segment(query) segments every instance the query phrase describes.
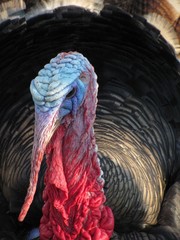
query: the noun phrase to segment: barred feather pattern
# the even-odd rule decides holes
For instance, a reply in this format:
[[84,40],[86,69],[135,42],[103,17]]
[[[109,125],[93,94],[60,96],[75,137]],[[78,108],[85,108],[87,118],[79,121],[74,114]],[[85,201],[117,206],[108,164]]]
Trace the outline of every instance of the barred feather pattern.
[[[96,139],[99,151],[99,156],[104,174],[105,184],[105,191],[107,198],[107,205],[113,209],[118,229],[122,229],[130,224],[139,227],[144,223],[144,225],[153,225],[157,223],[157,218],[163,197],[167,179],[169,175],[165,169],[172,169],[174,158],[173,149],[175,149],[175,142],[172,130],[169,124],[163,118],[153,102],[149,98],[141,99],[136,98],[130,91],[119,88],[117,84],[111,83],[111,91],[107,87],[100,96],[97,112],[97,118],[95,124]],[[128,194],[128,198],[125,198],[126,194]],[[159,199],[156,201],[153,199]]]
[[[107,7],[98,15],[82,9],[70,7],[56,9],[30,19],[22,18],[4,22],[1,26],[0,42],[2,47],[0,53],[2,61],[0,63],[1,69],[0,73],[1,91],[0,98],[1,104],[0,119],[1,189],[9,202],[10,211],[18,212],[22,204],[28,183],[29,170],[30,166],[29,159],[32,147],[33,125],[33,109],[28,90],[30,80],[34,78],[39,70],[58,52],[63,51],[75,50],[84,54],[94,66],[98,76],[99,86],[99,106],[97,112],[96,133],[101,134],[97,138],[99,149],[99,157],[106,181],[104,190],[109,199],[108,203],[114,210],[118,204],[124,207],[117,207],[117,212],[113,210],[117,220],[122,215],[124,220],[115,223],[119,233],[114,235],[115,239],[127,240],[136,239],[141,240],[148,239],[179,240],[179,233],[180,225],[179,221],[180,211],[179,205],[180,181],[176,178],[177,164],[179,157],[175,156],[175,139],[180,138],[180,107],[179,88],[180,84],[179,65],[172,50],[164,39],[160,36],[159,31],[140,17],[131,15],[112,7]],[[40,175],[37,193],[28,217],[33,223],[37,220],[42,204],[40,197],[43,186],[43,177],[45,165],[43,163]],[[127,200],[130,193],[132,203],[141,200],[136,206],[138,216],[133,216],[131,223],[129,210],[133,207],[127,205],[122,197],[121,201],[112,197],[117,187],[120,191],[118,196],[124,196]],[[150,207],[152,203],[151,196],[159,196],[161,204],[161,209],[157,217],[155,210],[159,211],[159,204],[155,202],[151,209],[153,215],[148,217],[147,201]],[[154,173],[158,181],[153,194],[149,196],[149,192],[145,190],[141,193],[139,189],[148,187],[155,182]],[[115,139],[120,136],[120,142],[112,140],[115,147],[112,146],[111,130],[114,126],[115,132]],[[144,173],[144,169],[148,170],[148,164],[152,162],[152,177]],[[158,226],[143,230],[147,223],[154,223],[158,222]],[[129,167],[125,160],[131,161],[134,167],[131,173],[128,172]],[[114,179],[120,182],[117,184],[111,184],[112,177],[111,173],[118,175]],[[121,166],[124,170],[115,168],[116,164],[122,160]],[[109,126],[111,112],[114,108],[114,115],[113,120]],[[149,111],[152,112],[152,122],[147,121]],[[109,144],[110,149],[115,148],[115,153],[105,151]],[[134,154],[134,159],[127,150],[132,147]],[[142,154],[142,171],[138,166]],[[142,180],[141,174],[144,180],[149,179],[149,183],[145,185]],[[131,187],[138,196],[136,201]],[[101,126],[100,121],[101,113],[104,118]],[[109,102],[106,94],[110,89]],[[135,191],[137,181],[141,182]],[[110,85],[106,88],[107,81],[111,81]],[[149,160],[146,166],[144,159]],[[133,231],[133,223],[137,223]],[[102,129],[106,130],[102,136]],[[107,143],[103,145],[104,138]],[[121,190],[122,185],[126,191]],[[123,145],[126,149],[123,153]],[[148,149],[152,150],[150,155]],[[138,129],[139,125],[142,130]]]
[[180,58],[180,19],[179,21],[180,15],[180,1],[178,0],[133,0],[135,1],[129,0],[125,1],[117,0],[105,0],[104,3],[107,4],[112,4],[117,6],[132,14],[136,14],[145,17],[148,21],[148,22],[152,24],[160,30],[162,35],[163,35],[168,42],[172,45],[175,50],[177,57]]

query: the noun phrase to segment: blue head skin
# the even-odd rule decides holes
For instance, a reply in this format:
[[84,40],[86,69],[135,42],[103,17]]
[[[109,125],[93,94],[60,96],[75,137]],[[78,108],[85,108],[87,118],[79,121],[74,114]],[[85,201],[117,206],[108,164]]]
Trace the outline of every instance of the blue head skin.
[[37,77],[31,82],[30,89],[35,105],[35,125],[34,140],[32,156],[30,183],[24,204],[19,217],[19,221],[23,221],[32,202],[36,188],[40,167],[44,154],[45,149],[50,139],[59,125],[63,122],[64,117],[69,114],[75,114],[82,103],[87,91],[89,81],[91,77],[96,78],[95,74],[92,67],[86,58],[82,55],[76,52],[64,53],[59,54],[54,58],[39,72]]
[[87,86],[87,82],[83,76],[83,72],[87,72],[87,68],[90,63],[81,54],[77,53],[71,53],[66,55],[62,53],[57,55],[58,56],[51,60],[49,64],[45,65],[43,69],[39,71],[38,76],[31,82],[30,89],[35,104],[36,112],[50,112],[59,106],[61,107],[59,114],[60,119],[71,112],[75,113],[78,108],[82,102],[86,92]]

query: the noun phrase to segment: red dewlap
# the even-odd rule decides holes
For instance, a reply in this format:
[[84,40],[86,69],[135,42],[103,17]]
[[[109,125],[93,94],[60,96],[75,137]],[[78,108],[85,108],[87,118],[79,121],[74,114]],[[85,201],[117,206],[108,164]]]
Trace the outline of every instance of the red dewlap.
[[[40,239],[42,240],[51,239],[56,240],[60,239],[65,240],[82,239],[91,240],[108,240],[112,234],[114,224],[114,220],[112,212],[110,208],[103,205],[105,201],[105,197],[102,190],[103,186],[102,181],[97,179],[100,175],[100,168],[97,159],[97,154],[94,150],[93,143],[95,141],[91,141],[86,152],[82,149],[77,149],[78,155],[83,156],[83,158],[77,162],[77,154],[71,159],[71,148],[69,149],[69,153],[64,151],[63,145],[69,143],[71,147],[71,140],[73,143],[73,137],[70,139],[70,135],[65,136],[65,132],[66,130],[64,126],[60,126],[54,135],[46,150],[47,158],[47,170],[45,178],[45,182],[46,186],[43,194],[43,198],[45,202],[43,209],[43,215],[40,226]],[[71,131],[71,137],[73,134]]]

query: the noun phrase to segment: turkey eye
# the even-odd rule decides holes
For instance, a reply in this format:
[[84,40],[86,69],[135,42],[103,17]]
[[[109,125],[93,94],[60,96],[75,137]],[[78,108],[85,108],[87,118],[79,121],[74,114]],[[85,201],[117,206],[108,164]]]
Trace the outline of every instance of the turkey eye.
[[76,93],[76,88],[74,88],[66,95],[66,99],[69,99],[73,97]]

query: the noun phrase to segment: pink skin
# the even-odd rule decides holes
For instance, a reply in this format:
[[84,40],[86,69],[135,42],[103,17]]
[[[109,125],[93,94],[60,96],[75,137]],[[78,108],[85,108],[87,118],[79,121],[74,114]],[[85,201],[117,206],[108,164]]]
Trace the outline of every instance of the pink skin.
[[114,226],[114,218],[111,209],[104,205],[106,199],[103,190],[103,182],[100,176],[101,170],[97,158],[95,139],[93,128],[93,124],[95,119],[95,113],[97,101],[97,84],[95,80],[95,75],[92,67],[87,72],[89,81],[87,93],[83,103],[75,114],[68,114],[57,128],[58,115],[60,106],[54,110],[51,114],[47,113],[36,113],[35,122],[34,147],[33,147],[30,183],[25,201],[19,216],[19,221],[23,221],[33,200],[36,188],[40,166],[45,152],[47,160],[47,170],[45,176],[45,188],[43,193],[44,205],[42,210],[43,214],[40,224],[40,240],[47,240],[51,239],[56,240],[60,239],[65,240],[85,239],[100,240],[108,240],[112,234]]
[[52,112],[48,112],[42,113],[44,112],[35,113],[35,125],[34,140],[31,161],[31,169],[30,182],[26,197],[20,213],[18,219],[19,221],[23,221],[29,209],[34,197],[36,190],[37,183],[38,179],[38,175],[45,151],[47,145],[49,141],[56,129],[56,124],[58,120],[58,117],[59,107]]

